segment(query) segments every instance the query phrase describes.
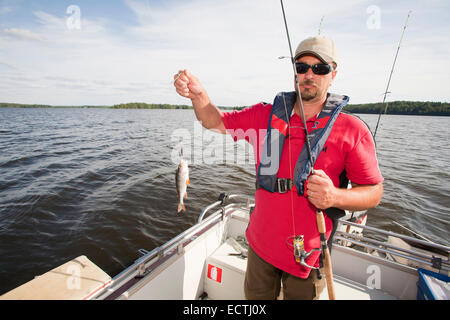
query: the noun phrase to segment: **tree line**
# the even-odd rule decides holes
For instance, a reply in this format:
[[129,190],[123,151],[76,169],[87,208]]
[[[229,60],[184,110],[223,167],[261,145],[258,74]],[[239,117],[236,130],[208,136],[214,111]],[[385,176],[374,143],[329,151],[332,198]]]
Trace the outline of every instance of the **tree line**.
[[128,103],[118,104],[111,107],[111,108],[116,109],[192,109],[192,106],[186,105],[181,105],[161,104],[151,104],[138,102],[134,102],[132,103]]
[[384,113],[386,109],[386,114],[409,115],[423,115],[446,116],[450,116],[450,103],[434,102],[429,101],[425,102],[411,101],[395,101],[391,102],[384,103],[356,104],[349,104],[344,109],[353,113],[375,114]]
[[[381,113],[401,115],[419,115],[442,116],[450,116],[450,103],[442,102],[434,102],[426,101],[428,102],[414,101],[394,101],[392,102],[382,103],[350,104],[344,107],[345,110],[353,113],[370,114],[377,114]],[[233,109],[242,110],[248,106],[240,106]]]
[[[411,115],[423,115],[446,116],[450,116],[450,103],[444,102],[433,102],[429,101],[425,102],[413,101],[393,101],[385,104],[381,103],[357,104],[346,105],[345,110],[353,113],[372,114],[376,114],[383,113],[386,109],[386,114]],[[101,108],[124,109],[192,109],[192,106],[188,105],[155,104],[151,104],[139,102],[127,103],[119,104],[111,106],[55,106],[36,104],[0,103],[0,108]],[[229,110],[239,110],[248,106],[225,107],[219,106],[220,109]]]
[[10,103],[6,103],[0,102],[0,108],[111,108],[108,106],[92,106],[88,105],[78,106],[57,106],[53,105],[37,104],[28,104]]

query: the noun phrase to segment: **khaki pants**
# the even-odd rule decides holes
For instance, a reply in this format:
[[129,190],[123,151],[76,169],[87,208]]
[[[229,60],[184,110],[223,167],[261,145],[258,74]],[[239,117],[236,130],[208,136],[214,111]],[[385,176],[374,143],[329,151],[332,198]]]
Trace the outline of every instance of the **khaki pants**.
[[251,300],[276,300],[280,293],[281,281],[283,284],[283,295],[285,300],[314,300],[318,299],[325,286],[325,282],[324,277],[317,279],[317,270],[312,270],[308,278],[304,279],[296,277],[273,266],[262,259],[249,246],[247,269],[245,277],[244,288],[246,299]]

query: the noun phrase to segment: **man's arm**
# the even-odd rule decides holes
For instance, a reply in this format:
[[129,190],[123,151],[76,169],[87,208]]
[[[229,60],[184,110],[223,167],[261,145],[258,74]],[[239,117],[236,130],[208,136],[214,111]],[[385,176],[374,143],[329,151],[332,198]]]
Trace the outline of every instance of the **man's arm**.
[[177,92],[182,96],[191,99],[192,104],[197,118],[205,128],[225,134],[226,133],[226,129],[223,123],[222,118],[223,114],[221,110],[216,107],[210,100],[205,89],[203,87],[198,79],[187,70],[180,70],[178,74],[174,76],[175,81],[174,84]]
[[315,170],[313,175],[308,178],[307,191],[308,200],[315,206],[320,209],[326,209],[331,207],[335,207],[343,210],[356,211],[362,211],[377,206],[381,199],[383,192],[383,184],[381,183],[370,185],[355,185],[350,189],[339,188],[335,187],[330,178],[321,170]]

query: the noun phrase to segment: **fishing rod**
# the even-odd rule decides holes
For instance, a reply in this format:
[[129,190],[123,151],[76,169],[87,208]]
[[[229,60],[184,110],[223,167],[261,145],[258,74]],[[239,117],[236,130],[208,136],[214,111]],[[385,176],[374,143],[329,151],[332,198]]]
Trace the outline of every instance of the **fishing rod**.
[[381,116],[383,112],[382,110],[383,106],[384,105],[385,105],[384,112],[384,114],[386,114],[388,105],[387,103],[385,104],[386,97],[389,92],[388,91],[393,73],[396,62],[401,45],[405,32],[410,15],[412,11],[410,10],[407,17],[401,36],[396,53],[393,64],[391,69],[389,78],[388,80],[386,89],[384,93],[384,96],[380,112],[378,118],[374,134],[373,136],[374,140],[377,132],[380,121]]
[[[325,222],[322,210],[321,211],[318,207],[316,213],[317,225],[319,230],[322,253],[324,257],[323,261],[324,265],[328,294],[330,300],[335,300],[335,294],[331,261],[330,253],[327,245]],[[302,119],[305,135],[305,139],[310,165],[311,163],[311,174],[315,173],[313,168],[314,162],[312,158],[311,148],[309,138],[301,94],[298,76],[296,69],[295,60],[293,54],[291,42],[284,7],[283,0],[280,0],[284,22],[290,52],[291,62],[295,78],[296,88]],[[295,249],[299,249],[300,240],[293,243]],[[294,235],[294,239],[299,239],[300,236]],[[297,251],[299,250],[294,250],[294,255]],[[299,258],[295,255],[296,260]]]
[[283,4],[283,0],[280,0],[285,27],[288,42],[290,53],[291,62],[294,74],[297,94],[299,99],[300,110],[301,112],[303,124],[305,135],[305,140],[307,148],[309,160],[311,164],[311,169],[313,170],[312,166],[313,162],[310,143],[308,137],[308,133],[304,111],[303,103],[302,101],[300,88],[298,76],[296,69],[295,60],[293,54],[291,42],[286,19],[284,6]]
[[323,21],[325,16],[322,16],[319,26],[318,33],[318,35],[320,35]]
[[410,229],[395,221],[392,221],[393,223],[406,230],[418,237],[426,241],[431,243],[436,244],[436,243],[428,239],[422,235]]

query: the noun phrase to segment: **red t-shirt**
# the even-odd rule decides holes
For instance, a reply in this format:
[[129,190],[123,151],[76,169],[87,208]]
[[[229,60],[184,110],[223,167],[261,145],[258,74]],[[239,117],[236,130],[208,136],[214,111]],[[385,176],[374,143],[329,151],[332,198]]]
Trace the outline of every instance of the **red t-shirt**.
[[[263,259],[276,267],[298,277],[307,278],[311,270],[296,263],[293,255],[292,238],[294,231],[298,235],[304,235],[305,250],[309,252],[312,248],[320,248],[320,241],[316,218],[316,208],[303,196],[299,196],[295,187],[289,192],[284,194],[272,193],[261,188],[255,192],[255,208],[251,216],[246,234],[249,244],[256,253]],[[339,187],[339,176],[345,168],[348,177],[352,182],[363,185],[368,184],[376,184],[383,181],[378,165],[373,138],[367,126],[355,116],[341,113],[336,120],[326,143],[315,164],[313,169],[321,169],[329,176],[335,186]],[[224,113],[222,120],[227,130],[235,140],[246,139],[253,147],[255,158],[256,168],[258,168],[267,130],[272,105],[260,103],[240,111]],[[290,134],[285,141],[278,173],[279,178],[293,178],[290,174],[294,169],[305,140],[303,125],[301,119],[297,114],[293,114],[290,120]],[[305,261],[312,266],[318,266],[320,252],[315,252]],[[332,228],[332,220],[325,215],[326,233],[328,239]],[[307,121],[308,132],[310,132],[317,115]],[[289,144],[291,148],[291,172],[289,168]]]

